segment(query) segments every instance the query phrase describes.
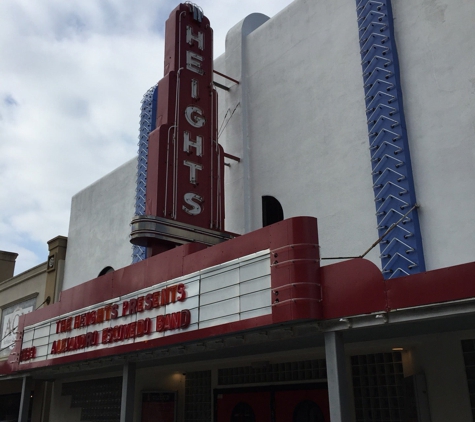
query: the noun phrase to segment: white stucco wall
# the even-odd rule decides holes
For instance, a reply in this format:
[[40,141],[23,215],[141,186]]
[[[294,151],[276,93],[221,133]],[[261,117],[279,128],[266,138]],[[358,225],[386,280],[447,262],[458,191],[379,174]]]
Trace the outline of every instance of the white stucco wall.
[[[219,140],[226,152],[243,158],[240,164],[228,160],[231,164],[226,173],[226,229],[242,233],[262,227],[261,196],[268,195],[276,197],[282,204],[285,218],[301,215],[309,215],[318,217],[322,257],[355,256],[362,254],[378,237],[372,186],[370,161],[355,6],[344,0],[328,2],[298,0],[267,22],[258,15],[251,15],[230,30],[227,37],[225,55],[215,62],[217,70],[239,80],[241,84],[225,83],[232,88],[228,93],[220,91],[220,126],[223,122],[225,110],[233,110],[239,104]],[[380,266],[376,248],[368,257]],[[248,31],[251,24],[258,27],[253,31]],[[250,34],[243,38],[242,29]]]
[[[220,91],[220,125],[225,128],[219,140],[227,152],[242,158],[241,164],[227,159],[231,166],[226,169],[226,226],[228,230],[243,233],[261,227],[261,196],[274,195],[283,205],[285,218],[297,215],[310,215],[318,217],[322,257],[360,255],[377,239],[363,88],[361,71],[355,3],[339,0],[330,2],[298,0],[268,21],[260,15],[251,15],[230,30],[227,38],[226,53],[215,62],[216,69],[242,82],[238,85],[221,78],[217,80],[231,88],[229,92]],[[440,1],[419,0],[412,2],[392,1],[405,111],[427,271],[473,261],[475,254],[475,227],[472,212],[475,207],[475,85],[474,25],[475,3],[459,0],[446,4]],[[375,248],[368,258],[380,267],[379,248]],[[234,108],[233,118],[227,121]]]
[[108,266],[118,269],[132,263],[132,248],[129,241],[130,229],[130,223],[134,214],[135,201],[136,167],[137,160],[133,159],[75,195],[72,199],[71,212],[63,289],[68,289],[98,276],[101,270]]
[[395,21],[396,40],[398,48],[407,127],[412,159],[417,199],[421,207],[419,213],[425,253],[427,270],[473,261],[475,257],[475,221],[472,213],[475,208],[475,89],[475,2],[462,0],[440,1],[417,0],[413,1],[396,0],[392,2]]
[[432,422],[457,421],[463,422],[471,420],[472,416],[470,400],[461,345],[461,339],[474,337],[474,331],[467,332],[444,333],[436,336],[425,336],[419,340],[420,344],[416,347],[416,355],[419,370],[425,374],[428,386],[427,390]]

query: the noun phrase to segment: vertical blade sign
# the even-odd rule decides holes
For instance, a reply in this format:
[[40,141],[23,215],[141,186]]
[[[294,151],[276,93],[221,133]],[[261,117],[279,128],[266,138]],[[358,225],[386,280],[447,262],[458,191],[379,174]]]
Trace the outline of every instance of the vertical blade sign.
[[[132,223],[132,243],[149,246],[159,243],[177,244],[201,240],[194,234],[202,228],[206,239],[216,239],[202,243],[212,244],[230,238],[223,233],[224,227],[224,194],[223,190],[224,152],[217,142],[217,94],[213,87],[213,33],[208,20],[197,6],[181,3],[171,14],[166,23],[164,75],[158,85],[158,99],[156,121],[156,129],[149,136],[145,218],[136,218]],[[146,224],[139,225],[138,220],[144,222],[148,217],[148,227],[153,227],[154,234],[146,233]]]

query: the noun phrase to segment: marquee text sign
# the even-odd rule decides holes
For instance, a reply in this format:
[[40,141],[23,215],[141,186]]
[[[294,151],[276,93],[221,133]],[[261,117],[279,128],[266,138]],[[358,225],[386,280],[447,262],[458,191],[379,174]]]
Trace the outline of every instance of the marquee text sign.
[[17,335],[17,328],[20,316],[33,311],[36,303],[36,298],[34,298],[4,309],[2,311],[2,324],[0,350],[0,356],[8,356],[14,347],[15,342]]
[[224,154],[217,142],[217,96],[213,86],[213,33],[209,21],[196,6],[189,4],[180,4],[171,14],[166,23],[164,77],[158,84],[158,96],[156,130],[150,133],[148,159],[146,203],[146,214],[169,219],[207,229],[223,230],[223,184]]
[[240,258],[185,276],[103,303],[53,318],[34,325],[25,327],[20,355],[20,363],[54,359],[61,356],[79,354],[88,351],[114,347],[122,344],[137,343],[147,347],[146,341],[157,338],[171,336],[185,331],[201,329],[271,314],[271,297],[270,254],[268,250]]
[[[98,345],[100,340],[103,344],[122,341],[151,334],[154,323],[157,332],[188,327],[190,322],[190,311],[186,309],[174,313],[157,316],[155,323],[149,317],[125,324],[120,324],[104,328],[101,333],[96,330],[74,337],[70,337],[52,342],[51,355]],[[121,307],[116,303],[102,307],[98,309],[83,313],[74,317],[69,317],[56,321],[56,333],[68,333],[80,328],[92,326],[117,319],[129,315],[138,314],[174,303],[184,301],[186,297],[185,285],[181,283],[166,287],[160,290],[128,300],[123,301]]]

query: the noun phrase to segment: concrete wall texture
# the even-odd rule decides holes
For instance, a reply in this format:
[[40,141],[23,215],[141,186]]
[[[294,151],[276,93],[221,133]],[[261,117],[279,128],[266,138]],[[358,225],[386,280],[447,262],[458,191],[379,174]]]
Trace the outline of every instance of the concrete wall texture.
[[[317,2],[299,2],[292,3],[284,12],[264,23],[244,38],[239,32],[254,16],[249,17],[228,32],[223,72],[241,81],[239,86],[233,85],[229,93],[219,95],[225,109],[232,109],[240,102],[240,107],[228,123],[224,135],[219,139],[226,151],[242,157],[243,161],[238,165],[232,163],[226,174],[226,227],[241,233],[262,227],[261,196],[272,195],[282,203],[285,218],[300,215],[312,215],[319,219],[321,257],[359,256],[378,238],[374,213],[370,160],[368,154],[367,132],[355,9],[348,6],[348,1]],[[243,166],[244,196],[234,194],[233,173],[237,166]],[[376,249],[371,256],[375,263],[379,263]],[[250,207],[250,212],[242,212],[238,207]],[[241,57],[235,53],[241,43]]]
[[129,241],[130,223],[134,214],[134,205],[136,170],[137,160],[133,159],[72,197],[71,213],[63,290],[67,289],[97,277],[102,270],[108,266],[117,269],[131,264],[132,248]]
[[411,2],[393,1],[396,37],[398,47],[407,126],[412,156],[413,168],[418,199],[421,205],[420,220],[428,270],[473,261],[475,254],[475,227],[472,211],[475,206],[475,188],[472,182],[475,177],[474,159],[475,155],[475,56],[469,52],[474,50],[475,30],[473,24],[475,17],[475,3],[459,0],[449,2],[419,0]]

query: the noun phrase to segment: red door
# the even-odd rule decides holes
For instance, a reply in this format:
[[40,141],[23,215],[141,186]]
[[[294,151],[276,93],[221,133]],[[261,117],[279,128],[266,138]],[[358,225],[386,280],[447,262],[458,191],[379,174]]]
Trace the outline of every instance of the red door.
[[270,392],[254,392],[225,393],[217,395],[217,422],[271,422],[271,396]]
[[324,389],[298,389],[300,390],[275,391],[275,422],[330,422],[328,394],[328,390]]
[[330,422],[329,412],[328,393],[327,389],[303,388],[302,389],[261,391],[248,391],[228,393],[224,392],[217,395],[217,401],[216,405],[217,413],[217,422]]

